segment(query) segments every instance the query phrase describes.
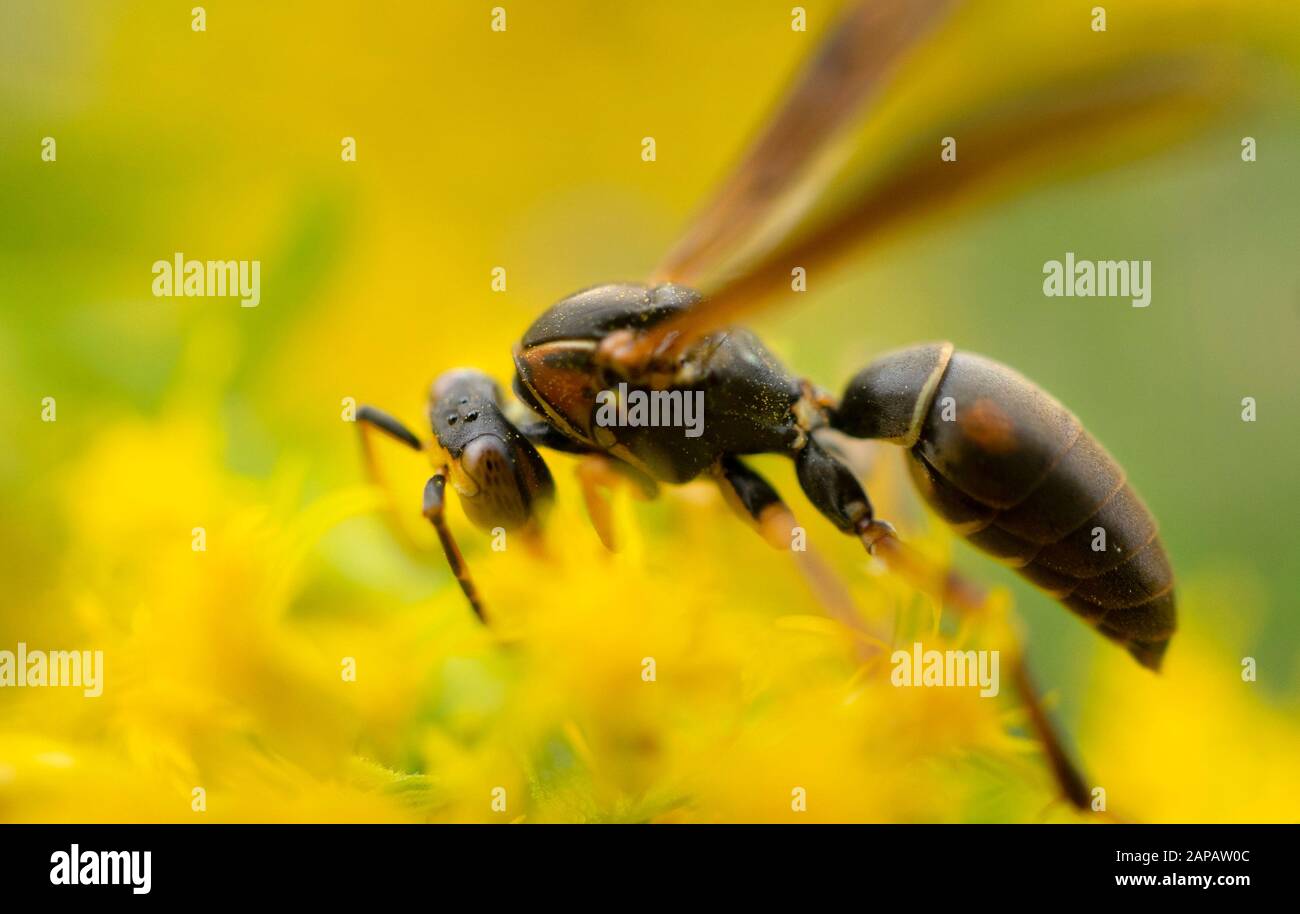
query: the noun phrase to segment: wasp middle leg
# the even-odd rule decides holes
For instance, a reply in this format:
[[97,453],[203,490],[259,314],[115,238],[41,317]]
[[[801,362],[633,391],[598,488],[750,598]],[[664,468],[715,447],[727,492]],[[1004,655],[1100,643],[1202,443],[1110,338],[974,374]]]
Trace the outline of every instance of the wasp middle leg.
[[739,516],[750,524],[768,544],[777,549],[790,552],[817,600],[830,616],[863,636],[865,640],[861,644],[863,657],[875,652],[875,648],[886,645],[884,633],[872,630],[858,611],[850,593],[831,567],[804,544],[796,549],[796,541],[801,529],[794,514],[767,480],[734,455],[726,455],[711,470],[725,500]]
[[599,454],[592,453],[582,457],[576,469],[576,475],[581,486],[589,518],[604,546],[611,552],[619,552],[619,543],[612,512],[612,496],[615,489],[624,484],[630,484],[635,494],[643,500],[657,497],[659,485],[651,478],[630,465]]

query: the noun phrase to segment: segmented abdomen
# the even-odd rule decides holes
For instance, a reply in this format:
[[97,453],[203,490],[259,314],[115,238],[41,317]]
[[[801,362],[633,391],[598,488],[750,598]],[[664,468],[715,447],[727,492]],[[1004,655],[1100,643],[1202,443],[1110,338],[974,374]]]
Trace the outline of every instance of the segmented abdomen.
[[1095,626],[1103,634],[1125,646],[1141,664],[1157,670],[1176,625],[1173,573],[1157,532],[1156,520],[1125,479],[1124,471],[1064,406],[1014,370],[979,355],[954,351],[934,392],[911,451],[913,478],[930,504],[976,546],[1017,568],[1018,572]]

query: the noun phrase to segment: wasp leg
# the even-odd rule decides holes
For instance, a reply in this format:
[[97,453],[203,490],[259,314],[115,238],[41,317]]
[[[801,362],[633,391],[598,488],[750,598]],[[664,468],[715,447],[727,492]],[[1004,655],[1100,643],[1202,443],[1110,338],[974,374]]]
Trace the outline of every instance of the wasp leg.
[[810,437],[794,457],[797,478],[805,494],[817,509],[841,531],[852,534],[858,524],[871,520],[873,516],[872,506],[866,492],[850,468],[815,437]]
[[361,442],[365,469],[372,484],[383,491],[387,504],[382,516],[394,537],[411,556],[422,557],[428,555],[428,547],[420,544],[413,532],[402,522],[403,513],[398,505],[391,486],[381,468],[374,448],[374,437],[377,432],[418,452],[424,450],[424,446],[418,437],[396,418],[374,407],[364,405],[358,410],[356,421]]
[[789,551],[793,547],[798,526],[792,511],[781,499],[773,487],[760,475],[734,456],[726,456],[714,467],[714,473],[725,500],[741,518],[749,520],[760,535],[775,548]]
[[368,405],[362,405],[358,411],[356,420],[362,431],[364,440],[368,440],[366,433],[369,429],[374,428],[384,433],[393,439],[417,451],[423,450],[423,445],[418,437],[396,418],[383,411]]
[[481,622],[487,623],[486,613],[464,559],[446,522],[445,513],[445,498],[446,472],[444,467],[426,482],[423,499],[423,514],[434,526],[449,565],[472,609]]
[[[982,615],[987,603],[983,589],[947,569],[937,567],[918,552],[903,544],[890,524],[874,519],[869,499],[849,468],[813,437],[795,458],[797,474],[804,491],[817,508],[843,531],[860,538],[869,552],[882,558],[890,569],[964,614],[975,616]],[[1027,708],[1032,726],[1044,748],[1060,792],[1079,810],[1089,810],[1089,795],[1083,778],[1065,750],[1063,742],[1042,705],[1029,677],[1018,632],[1008,624],[998,640],[1007,645],[1013,660],[1015,686]]]
[[728,455],[722,458],[712,471],[725,500],[739,517],[747,521],[774,548],[790,551],[818,601],[833,618],[866,636],[866,644],[885,644],[884,633],[871,630],[859,613],[848,590],[830,567],[815,553],[806,549],[806,542],[797,543],[805,548],[796,548],[799,525],[792,511],[763,477],[736,457]]
[[843,532],[858,536],[872,555],[885,549],[889,565],[897,572],[902,573],[927,592],[940,594],[943,602],[967,611],[975,611],[983,606],[983,593],[952,573],[933,567],[912,550],[903,548],[890,524],[875,519],[869,498],[851,469],[835,454],[812,437],[795,457],[797,476],[806,495],[816,508]]
[[982,588],[950,569],[939,566],[927,560],[916,551],[904,545],[890,523],[867,518],[858,524],[857,533],[870,554],[878,556],[894,571],[904,576],[920,589],[938,597],[943,604],[952,606],[963,613],[978,614],[986,607],[986,596]]
[[[401,522],[401,514],[392,496],[392,491],[380,469],[373,446],[373,433],[377,431],[416,451],[424,451],[424,446],[416,435],[397,419],[378,409],[363,405],[358,411],[356,419],[360,433],[367,471],[373,483],[382,488],[388,497],[389,508],[386,514],[390,526],[399,540],[409,551],[422,555],[427,554]],[[445,521],[445,494],[446,472],[444,468],[434,475],[425,486],[423,510],[424,516],[433,524],[450,567],[475,613],[481,621],[486,622],[484,609],[461,553]]]
[[1017,690],[1026,707],[1032,727],[1043,746],[1059,788],[1070,803],[1079,810],[1088,810],[1090,806],[1090,795],[1082,774],[1070,757],[1061,737],[1043,705],[1033,681],[1023,652],[1018,650],[1015,659],[1013,673]]
[[588,454],[578,464],[576,471],[590,520],[604,546],[612,552],[618,551],[618,542],[612,515],[612,494],[617,484],[632,483],[635,493],[644,500],[657,497],[659,487],[655,481],[632,466],[599,454]]
[[628,464],[610,457],[568,437],[543,420],[535,419],[529,422],[520,422],[516,427],[532,444],[561,452],[584,456],[575,470],[581,486],[588,515],[603,545],[612,552],[618,551],[617,537],[613,525],[611,499],[613,490],[618,483],[629,481],[634,484],[634,491],[644,499],[652,499],[658,496],[658,484],[650,477]]
[[[871,554],[879,556],[892,570],[904,576],[920,588],[936,595],[963,614],[980,615],[987,607],[987,598],[984,589],[950,570],[939,567],[901,541],[890,524],[868,519],[859,523],[858,534]],[[1032,680],[1021,638],[1014,625],[1007,623],[999,640],[1009,646],[1015,687],[1026,708],[1032,728],[1042,745],[1058,787],[1064,796],[1075,808],[1085,811],[1090,810],[1090,795],[1082,774],[1070,757],[1062,738],[1043,705]]]
[[[580,484],[589,518],[605,548],[612,552],[618,551],[618,544],[613,522],[610,498],[614,486],[618,481],[618,471],[624,465],[581,443],[571,439],[543,420],[516,423],[516,427],[532,444],[565,453],[583,456],[575,471]],[[642,479],[635,479],[644,493],[649,485],[648,498],[657,495],[657,484],[628,465],[627,474],[636,473]]]

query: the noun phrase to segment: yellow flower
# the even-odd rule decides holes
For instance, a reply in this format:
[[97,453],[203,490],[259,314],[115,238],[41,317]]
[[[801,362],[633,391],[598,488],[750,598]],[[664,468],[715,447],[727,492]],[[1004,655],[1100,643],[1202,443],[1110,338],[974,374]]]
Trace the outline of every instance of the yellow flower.
[[[389,497],[364,485],[352,427],[339,419],[347,398],[418,417],[423,386],[443,369],[473,364],[508,382],[511,343],[548,302],[586,283],[642,276],[763,115],[812,38],[737,1],[712,5],[554,4],[494,35],[471,4],[410,5],[399,21],[343,15],[317,4],[224,4],[204,37],[147,5],[81,4],[71,33],[61,12],[37,6],[1,38],[44,53],[7,55],[5,114],[21,134],[58,133],[57,165],[20,143],[0,149],[7,231],[0,261],[0,415],[13,433],[1,455],[0,567],[7,584],[0,648],[103,650],[103,696],[56,688],[0,689],[0,821],[657,821],[1087,821],[1061,803],[1012,689],[991,700],[957,688],[894,688],[889,676],[893,648],[1000,649],[1001,616],[959,621],[869,558],[802,503],[787,461],[753,461],[791,499],[815,550],[850,590],[852,614],[828,615],[788,554],[771,551],[704,484],[668,489],[657,503],[617,502],[623,552],[606,553],[584,518],[570,458],[547,455],[560,489],[542,555],[513,542],[494,552],[452,501],[451,522],[498,624],[489,631],[474,621],[417,511],[427,465],[385,452],[395,503],[429,555],[407,557],[379,518]],[[874,352],[921,334],[979,335],[1051,366],[1061,325],[1036,330],[1021,309],[1028,276],[998,262],[1036,249],[1061,211],[1079,206],[1082,226],[1147,218],[1161,198],[1130,192],[1145,179],[1167,188],[1249,187],[1259,200],[1249,262],[1200,263],[1232,198],[1208,196],[1177,214],[1177,227],[1210,240],[1162,259],[1212,298],[1224,290],[1259,303],[1290,300],[1258,265],[1286,262],[1288,186],[1278,170],[1295,138],[1259,119],[1261,162],[1241,172],[1235,136],[1214,135],[1196,158],[1000,210],[843,275],[842,288],[810,273],[810,305],[760,328],[793,369],[825,383],[843,381]],[[1189,547],[1194,570],[1180,583],[1185,623],[1158,679],[1078,624],[1068,632],[1084,678],[1068,695],[1074,743],[1111,816],[1134,820],[1298,818],[1290,771],[1299,750],[1294,684],[1265,666],[1256,684],[1240,678],[1246,638],[1224,639],[1228,622],[1269,608],[1259,569],[1219,581]],[[915,141],[935,144],[971,104],[1063,75],[1084,38],[1091,55],[1174,50],[1209,39],[1294,78],[1300,6],[1219,0],[1111,2],[1107,35],[1088,32],[1087,9],[1029,1],[965,7],[942,40],[915,58],[857,139],[876,169]],[[1067,343],[1099,355],[1068,378],[1086,396],[1099,358],[1180,397],[1223,380],[1206,363],[1241,364],[1241,351],[1197,348],[1210,335],[1255,343],[1252,382],[1281,403],[1295,381],[1272,311],[1231,316],[1228,334],[1208,307],[1191,320],[1147,324],[1122,353],[1110,320],[1070,323]],[[181,248],[190,256],[263,260],[261,305],[148,297],[148,264]],[[1292,439],[1258,423],[1257,480],[1233,480],[1221,504],[1256,495],[1222,545],[1246,556],[1261,541],[1286,554],[1285,530],[1242,536],[1286,490]],[[934,561],[950,561],[954,537],[926,523],[891,457],[872,470],[876,508]],[[1222,403],[1188,402],[1206,467],[1240,466],[1239,444],[1201,430]],[[1184,530],[1207,523],[1194,458],[1169,465],[1186,504]],[[1134,418],[1131,451],[1152,478],[1170,457]],[[732,67],[659,66],[667,46],[682,60],[758,60],[739,85]],[[1123,430],[1124,401],[1108,390],[1091,414]],[[230,70],[223,36],[240,35],[250,67]],[[30,406],[57,396],[59,421],[39,425]],[[1147,372],[1156,344],[1191,354]],[[637,142],[655,130],[660,160],[647,168]],[[357,162],[337,157],[345,136],[357,139]],[[505,266],[507,291],[490,290],[491,269]],[[300,27],[313,39],[284,45],[278,36]]]

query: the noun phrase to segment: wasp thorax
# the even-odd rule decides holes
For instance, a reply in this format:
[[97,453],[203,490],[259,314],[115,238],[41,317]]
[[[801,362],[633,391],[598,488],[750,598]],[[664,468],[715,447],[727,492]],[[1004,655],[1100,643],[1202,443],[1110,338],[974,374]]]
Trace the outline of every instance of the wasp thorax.
[[526,331],[514,354],[521,398],[569,436],[590,443],[593,439],[593,418],[598,393],[609,387],[598,356],[603,343],[613,338],[633,336],[688,307],[700,297],[695,291],[681,286],[622,283],[598,286],[569,296],[551,307]]

